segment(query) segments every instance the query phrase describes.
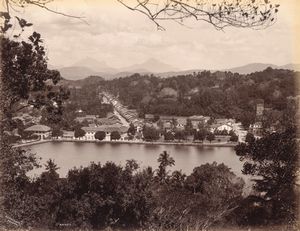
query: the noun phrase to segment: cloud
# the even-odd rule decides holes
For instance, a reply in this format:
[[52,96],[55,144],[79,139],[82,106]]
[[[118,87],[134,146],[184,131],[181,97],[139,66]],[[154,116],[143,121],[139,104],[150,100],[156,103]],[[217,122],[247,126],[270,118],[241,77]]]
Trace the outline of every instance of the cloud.
[[293,33],[289,11],[291,7],[283,5],[282,13],[274,26],[265,30],[238,29],[228,28],[224,32],[215,30],[209,23],[191,21],[187,22],[189,27],[184,27],[172,22],[165,22],[166,31],[157,31],[155,25],[142,15],[128,10],[115,2],[110,4],[99,1],[95,5],[91,0],[87,0],[73,5],[67,5],[57,1],[53,7],[58,10],[74,15],[84,16],[88,24],[76,19],[65,17],[34,8],[29,8],[24,11],[24,17],[34,23],[34,29],[42,34],[48,52],[50,63],[55,65],[64,66],[71,65],[83,58],[90,57],[106,62],[115,67],[122,67],[142,62],[150,58],[155,58],[164,62],[182,69],[195,68],[225,68],[242,65],[252,62],[263,62],[281,64],[292,62],[292,42]]

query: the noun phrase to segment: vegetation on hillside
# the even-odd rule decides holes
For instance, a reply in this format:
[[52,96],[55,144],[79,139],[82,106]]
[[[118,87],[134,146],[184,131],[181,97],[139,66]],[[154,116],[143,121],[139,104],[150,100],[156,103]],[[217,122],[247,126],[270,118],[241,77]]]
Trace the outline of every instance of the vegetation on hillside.
[[287,123],[291,122],[295,113],[295,101],[292,97],[296,96],[295,81],[296,72],[288,70],[280,70],[269,68],[261,72],[257,72],[247,75],[241,75],[237,73],[225,72],[216,72],[212,73],[208,71],[199,72],[192,75],[176,76],[168,78],[160,78],[153,76],[135,74],[131,76],[103,82],[102,87],[117,96],[123,104],[139,110],[141,117],[148,113],[162,115],[189,116],[198,114],[218,118],[234,118],[243,123],[247,127],[255,121],[256,109],[256,104],[263,99],[265,107],[268,109],[264,123],[272,124],[279,121],[280,126],[286,127]]

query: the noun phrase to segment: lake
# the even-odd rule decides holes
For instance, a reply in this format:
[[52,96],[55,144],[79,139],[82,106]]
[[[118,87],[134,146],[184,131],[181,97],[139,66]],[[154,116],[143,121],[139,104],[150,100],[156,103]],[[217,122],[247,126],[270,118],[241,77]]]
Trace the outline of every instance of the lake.
[[[139,163],[141,167],[152,166],[153,168],[157,168],[158,164],[157,160],[161,152],[166,151],[175,159],[175,165],[171,170],[182,170],[185,174],[190,174],[194,167],[207,163],[211,163],[215,161],[218,163],[223,163],[232,169],[235,174],[239,176],[243,176],[241,172],[242,166],[243,164],[235,154],[234,148],[230,147],[216,147],[190,146],[168,145],[136,144],[101,143],[62,142],[50,142],[31,146],[29,149],[43,159],[39,163],[44,164],[49,158],[54,159],[56,164],[61,168],[58,171],[61,176],[66,176],[68,170],[74,167],[88,166],[90,162],[100,162],[103,164],[109,161],[124,165],[128,159],[134,159]],[[39,174],[43,169],[34,170],[33,174]]]

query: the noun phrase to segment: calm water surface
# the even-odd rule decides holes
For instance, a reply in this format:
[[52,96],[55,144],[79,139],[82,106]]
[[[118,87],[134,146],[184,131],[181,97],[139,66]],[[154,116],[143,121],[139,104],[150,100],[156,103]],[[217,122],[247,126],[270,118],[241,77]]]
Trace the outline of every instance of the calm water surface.
[[[31,146],[30,148],[32,152],[37,154],[41,159],[40,163],[43,164],[49,159],[54,159],[56,164],[61,168],[58,171],[61,176],[66,176],[68,170],[74,167],[87,166],[92,162],[100,162],[103,164],[109,161],[124,165],[127,159],[134,159],[139,163],[141,167],[152,166],[153,168],[157,168],[158,164],[157,160],[160,153],[166,151],[175,159],[175,165],[172,169],[182,170],[185,174],[190,174],[194,167],[207,163],[211,163],[215,161],[218,163],[223,163],[232,169],[235,174],[242,177],[241,169],[243,164],[235,154],[233,147],[212,147],[190,146],[166,145],[136,144],[97,143],[92,143],[52,142]],[[43,168],[34,171],[33,174],[38,174],[45,168]]]

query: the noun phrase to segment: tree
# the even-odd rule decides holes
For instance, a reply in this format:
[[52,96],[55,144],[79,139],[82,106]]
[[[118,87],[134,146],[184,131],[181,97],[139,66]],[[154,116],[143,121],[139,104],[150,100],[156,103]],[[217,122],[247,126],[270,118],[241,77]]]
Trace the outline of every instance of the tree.
[[250,112],[248,111],[244,111],[239,117],[238,119],[240,120],[245,129],[249,128],[249,126],[255,122],[256,115],[254,111]]
[[[185,187],[195,195],[199,196],[198,199],[200,201],[194,201],[195,204],[191,206],[196,208],[198,202],[202,203],[202,210],[205,211],[204,221],[198,218],[202,224],[202,228],[206,229],[214,223],[220,220],[229,214],[235,209],[237,208],[239,200],[241,199],[245,183],[242,178],[237,177],[225,164],[219,164],[215,163],[202,165],[198,167],[194,168],[192,174],[188,176],[185,183]],[[203,212],[201,215],[203,216]]]
[[111,132],[111,137],[110,135],[111,139],[112,140],[119,140],[121,137],[120,133],[118,131],[115,131]]
[[178,123],[177,119],[173,118],[172,117],[171,123],[172,129],[175,130],[177,128],[178,124]]
[[158,115],[154,115],[153,122],[156,122],[160,120],[160,116]]
[[132,173],[138,169],[139,167],[139,166],[136,160],[132,159],[130,160],[126,160],[126,164],[125,169],[131,173]]
[[255,140],[255,138],[253,134],[248,132],[245,138],[245,142],[249,143],[253,143]]
[[175,137],[175,139],[180,141],[181,140],[185,140],[186,138],[185,132],[181,130],[176,130],[178,131],[175,131],[174,139]]
[[194,136],[194,140],[198,140],[203,141],[205,139],[208,132],[207,129],[207,125],[206,127],[205,123],[201,122],[199,122],[198,127],[198,131],[195,132]]
[[238,142],[238,136],[234,133],[232,133],[230,137],[230,141],[233,142]]
[[[182,25],[185,20],[192,19],[207,22],[217,29],[221,30],[229,26],[241,28],[265,28],[274,24],[276,21],[278,11],[280,4],[272,4],[271,0],[228,0],[216,3],[208,1],[200,1],[194,0],[190,1],[186,0],[185,1],[169,0],[162,2],[155,0],[148,0],[142,2],[138,0],[134,1],[124,0],[116,0],[121,4],[130,10],[135,11],[144,15],[156,25],[158,29],[165,29],[159,22],[169,20],[174,21]],[[50,2],[45,0],[27,1],[18,1],[6,0],[4,4],[8,13],[16,7],[25,7],[31,5],[37,6],[50,12],[72,18],[78,19],[85,22],[83,17],[68,14],[53,9],[46,5]]]
[[154,141],[159,139],[159,132],[156,128],[152,127],[144,126],[143,131],[143,136],[145,140],[147,140]]
[[63,131],[61,131],[59,127],[55,127],[54,129],[53,127],[52,133],[52,137],[54,137],[58,138],[58,137],[63,135]]
[[37,157],[33,154],[25,150],[18,148],[14,148],[6,142],[1,137],[0,142],[1,142],[0,149],[1,170],[0,185],[1,203],[0,203],[2,214],[13,216],[13,218],[19,221],[25,219],[24,214],[25,214],[33,208],[26,207],[27,196],[26,192],[28,188],[31,188],[30,179],[27,175],[28,172],[36,168],[40,167]]
[[97,131],[95,134],[95,139],[100,140],[100,141],[105,139],[106,135],[107,134],[103,131]]
[[193,125],[191,120],[189,119],[186,120],[185,130],[189,136],[190,135],[193,133]]
[[206,137],[207,132],[204,130],[198,130],[200,131],[196,131],[194,134],[194,141],[198,140],[203,141]]
[[297,174],[298,144],[296,140],[296,128],[290,128],[285,131],[280,133],[279,132],[268,135],[260,139],[254,140],[251,142],[239,144],[235,149],[238,156],[245,162],[242,170],[244,174],[251,175],[254,179],[254,189],[260,193],[260,196],[264,203],[260,203],[259,206],[268,206],[272,208],[271,213],[268,219],[273,221],[280,222],[294,221],[296,214],[296,201],[295,186]]
[[[1,56],[2,63],[1,86],[1,107],[3,112],[1,120],[1,126],[6,130],[10,130],[9,126],[12,117],[15,113],[31,106],[38,109],[43,109],[47,111],[54,123],[61,117],[62,111],[63,101],[68,98],[68,93],[64,88],[56,85],[61,78],[59,71],[49,70],[47,66],[47,59],[45,50],[42,44],[42,39],[40,34],[36,32],[33,32],[26,41],[20,39],[20,34],[16,35],[13,31],[11,36],[7,36],[9,29],[13,26],[10,22],[11,18],[9,14],[2,12],[0,17],[4,20],[4,24],[1,30],[4,35],[0,37],[2,49]],[[19,19],[19,25],[22,30],[23,31],[32,24],[26,22]]]
[[209,132],[206,137],[206,138],[211,144],[211,141],[215,140],[215,136],[214,133],[210,132]]
[[55,164],[54,160],[50,159],[46,161],[45,168],[46,171],[41,174],[40,179],[44,179],[42,180],[47,181],[48,186],[47,187],[51,186],[49,185],[50,181],[57,181],[55,180],[59,179],[59,173],[58,175],[57,170],[60,168]]
[[130,123],[130,125],[127,132],[128,134],[134,136],[136,132],[136,129],[133,123]]
[[164,136],[164,140],[167,141],[173,141],[174,140],[174,136],[172,132],[168,131],[169,132],[165,132]]
[[158,159],[159,166],[158,169],[157,173],[157,177],[159,181],[159,182],[164,183],[166,181],[167,177],[167,173],[166,169],[169,165],[170,167],[174,165],[175,165],[175,160],[165,151],[162,152],[164,153],[161,153]]
[[76,129],[75,127],[74,137],[76,138],[80,138],[84,136],[85,136],[86,132],[82,129],[78,127]]
[[164,122],[162,120],[158,120],[157,125],[161,130],[164,128]]
[[165,29],[161,26],[160,21],[167,20],[175,21],[181,24],[186,20],[191,18],[197,21],[203,21],[209,23],[219,30],[223,29],[228,26],[245,28],[243,27],[256,28],[264,28],[273,24],[276,20],[276,15],[279,5],[271,4],[270,0],[259,1],[251,0],[238,0],[228,1],[230,0],[222,1],[217,3],[208,1],[200,1],[194,0],[190,1],[186,0],[182,1],[172,0],[161,2],[157,0],[138,1],[118,0],[122,5],[133,11],[136,11],[146,16],[160,29]]
[[181,171],[176,170],[174,172],[173,170],[170,180],[170,185],[176,190],[177,190],[184,187],[185,186],[184,183],[185,185],[186,175],[180,170]]

